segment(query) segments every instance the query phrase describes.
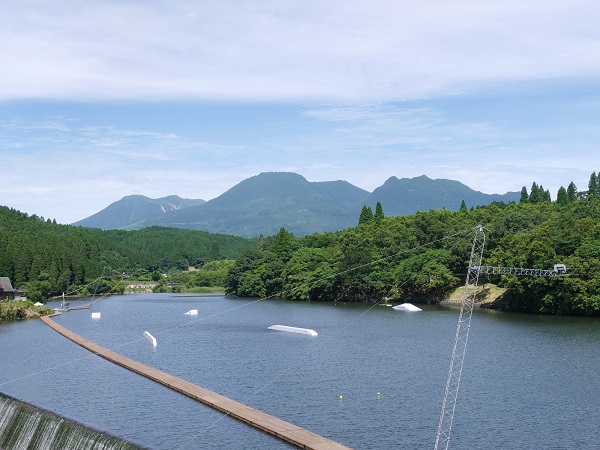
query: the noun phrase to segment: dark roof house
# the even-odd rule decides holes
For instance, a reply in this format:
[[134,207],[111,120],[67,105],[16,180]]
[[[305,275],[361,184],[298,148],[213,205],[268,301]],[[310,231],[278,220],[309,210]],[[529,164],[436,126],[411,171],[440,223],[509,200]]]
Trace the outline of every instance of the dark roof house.
[[9,278],[7,277],[0,277],[0,301],[7,301],[14,300],[15,291],[13,288]]

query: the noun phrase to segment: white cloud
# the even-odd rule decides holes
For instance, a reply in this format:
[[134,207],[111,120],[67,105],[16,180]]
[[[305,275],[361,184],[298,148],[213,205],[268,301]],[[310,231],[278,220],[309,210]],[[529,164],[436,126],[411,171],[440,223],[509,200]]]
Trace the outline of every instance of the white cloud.
[[[0,17],[0,109],[0,154],[10,168],[0,187],[3,203],[45,217],[64,210],[62,221],[74,221],[92,214],[125,195],[139,193],[154,198],[172,194],[209,200],[241,181],[262,171],[295,171],[313,182],[343,179],[371,191],[391,176],[458,179],[471,187],[488,193],[516,190],[534,180],[555,193],[559,185],[572,181],[584,189],[597,157],[599,137],[597,82],[600,76],[600,3],[589,0],[507,0],[488,3],[480,0],[316,1],[144,1],[4,0]],[[239,111],[199,124],[213,112],[208,106],[194,117],[187,117],[188,107],[201,103],[240,105]],[[260,108],[266,101],[284,105],[287,115],[274,118]],[[513,98],[531,100],[534,94],[547,96],[541,101],[532,100],[521,113],[518,105],[502,110]],[[148,122],[140,104],[149,104]],[[124,104],[136,104],[138,108],[118,110]],[[472,104],[484,114],[468,113]],[[468,100],[459,106],[451,104],[458,99]],[[126,117],[133,109],[140,117]],[[243,116],[252,110],[258,118]]]
[[65,0],[57,2],[5,0],[0,21],[0,51],[3,56],[3,69],[0,74],[0,99],[37,98],[68,99],[235,99],[258,100],[331,99],[340,101],[395,100],[457,94],[491,87],[493,83],[564,79],[596,79],[600,73],[600,30],[597,26],[600,7],[595,1],[507,0],[500,2],[426,0],[422,2],[379,0],[369,2],[349,1],[260,2],[178,1],[81,2]]
[[[298,149],[305,148],[326,149],[327,155],[338,154],[336,167],[330,168],[326,166],[317,171],[312,169],[299,172],[304,174],[311,173],[321,181],[335,177],[342,173],[347,181],[370,191],[381,185],[390,176],[410,178],[424,174],[430,177],[458,180],[477,190],[487,193],[502,193],[519,190],[524,184],[529,188],[532,181],[540,183],[555,196],[559,187],[573,181],[584,189],[598,154],[595,139],[600,139],[600,132],[592,127],[566,121],[559,126],[542,128],[525,126],[521,123],[484,118],[480,121],[460,119],[447,112],[433,107],[413,108],[397,104],[363,104],[320,107],[305,110],[303,115],[333,124],[333,128],[324,134],[306,136],[289,144]],[[573,151],[565,152],[566,147],[574,147]]]

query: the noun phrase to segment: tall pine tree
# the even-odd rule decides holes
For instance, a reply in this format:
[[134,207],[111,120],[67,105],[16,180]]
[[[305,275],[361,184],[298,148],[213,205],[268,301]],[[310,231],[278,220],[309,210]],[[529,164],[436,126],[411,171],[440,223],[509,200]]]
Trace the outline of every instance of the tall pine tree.
[[373,213],[371,208],[365,205],[364,204],[360,215],[358,224],[360,225],[370,223],[373,219]]
[[570,202],[577,200],[577,189],[574,183],[572,181],[567,188],[567,193],[569,201]]
[[562,186],[561,186],[558,191],[557,193],[556,202],[558,204],[564,205],[568,203],[569,203],[569,197],[566,189]]
[[534,181],[531,188],[531,192],[529,198],[529,202],[532,203],[537,203],[541,201],[542,199],[540,191],[540,189],[535,181]]
[[551,196],[549,190],[544,190],[543,186],[540,183],[539,189],[540,197],[540,201],[545,202],[551,202]]
[[598,198],[600,193],[600,190],[598,178],[595,172],[593,172],[590,177],[589,183],[588,186],[588,198]]
[[379,223],[383,218],[384,220],[384,215],[381,203],[378,201],[376,205],[376,208],[374,216],[375,221]]
[[520,203],[528,203],[529,201],[529,195],[525,186],[523,186],[521,192]]

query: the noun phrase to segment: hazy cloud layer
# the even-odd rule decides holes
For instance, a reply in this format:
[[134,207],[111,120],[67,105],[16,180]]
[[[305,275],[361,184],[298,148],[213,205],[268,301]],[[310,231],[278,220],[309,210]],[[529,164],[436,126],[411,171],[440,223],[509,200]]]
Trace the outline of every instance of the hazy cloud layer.
[[5,0],[0,17],[0,53],[4,58],[0,75],[0,99],[39,98],[66,99],[182,99],[388,101],[457,94],[497,88],[497,84],[540,80],[595,79],[600,75],[600,4],[593,1],[532,0],[485,2],[472,0],[440,1],[304,1],[300,2],[144,1],[102,2]]

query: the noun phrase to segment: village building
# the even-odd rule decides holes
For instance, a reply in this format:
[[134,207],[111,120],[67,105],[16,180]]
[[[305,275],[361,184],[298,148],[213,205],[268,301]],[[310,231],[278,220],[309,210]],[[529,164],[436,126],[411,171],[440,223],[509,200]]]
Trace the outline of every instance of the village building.
[[15,299],[15,291],[8,277],[0,277],[0,301],[11,301]]

